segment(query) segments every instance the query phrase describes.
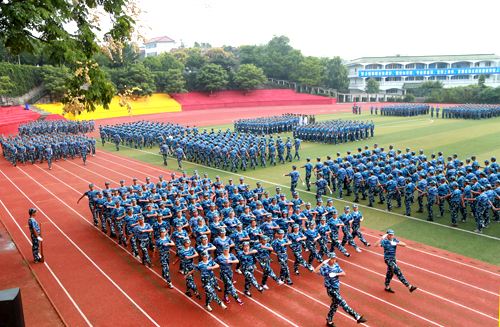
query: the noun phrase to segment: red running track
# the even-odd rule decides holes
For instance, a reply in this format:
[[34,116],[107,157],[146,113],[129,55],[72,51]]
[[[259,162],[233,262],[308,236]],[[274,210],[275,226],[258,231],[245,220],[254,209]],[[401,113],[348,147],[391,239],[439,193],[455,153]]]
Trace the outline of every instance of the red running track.
[[[206,326],[254,326],[318,326],[323,324],[330,303],[319,276],[302,269],[300,277],[292,276],[295,284],[291,286],[277,286],[271,282],[271,289],[261,294],[255,291],[252,299],[244,298],[245,304],[241,306],[231,303],[225,312],[214,304],[214,313],[209,313],[203,309],[203,302],[183,296],[184,282],[176,266],[171,268],[175,290],[166,289],[157,266],[150,269],[143,266],[125,249],[93,227],[86,203],[76,204],[76,200],[90,181],[99,186],[106,180],[114,182],[123,179],[130,181],[132,177],[167,175],[169,171],[110,153],[99,151],[96,157],[90,157],[86,167],[79,160],[56,162],[52,171],[48,171],[45,165],[11,167],[3,160],[0,165],[0,180],[3,186],[0,192],[0,216],[20,250],[26,257],[31,258],[31,248],[23,233],[27,235],[26,216],[27,208],[35,205],[40,209],[38,218],[42,223],[45,242],[46,264],[31,264],[39,279],[67,323],[72,326],[105,325],[199,325],[200,318]],[[339,263],[348,274],[342,281],[342,294],[353,308],[366,316],[369,326],[405,325],[418,326],[498,326],[498,289],[500,277],[499,268],[411,242],[411,247],[399,250],[398,259],[405,276],[420,289],[411,295],[399,282],[392,282],[397,294],[388,294],[383,291],[385,268],[380,249],[369,248],[358,254],[354,252],[350,258],[340,258]],[[338,326],[355,326],[355,322],[340,310],[334,319]],[[375,242],[378,232],[364,229],[371,243]],[[236,274],[237,289],[242,290],[243,279]]]

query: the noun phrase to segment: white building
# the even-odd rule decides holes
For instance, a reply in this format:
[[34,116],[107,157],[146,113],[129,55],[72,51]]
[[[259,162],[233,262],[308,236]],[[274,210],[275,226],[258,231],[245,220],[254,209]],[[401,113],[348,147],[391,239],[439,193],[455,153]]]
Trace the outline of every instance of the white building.
[[423,83],[425,81],[441,81],[445,88],[475,84],[480,75],[486,75],[486,85],[495,87],[500,86],[500,56],[492,54],[472,54],[468,55],[446,55],[424,56],[399,56],[385,57],[364,57],[347,62],[349,82],[349,89],[351,94],[365,93],[366,82],[370,77],[380,82],[380,93],[391,94],[404,94],[404,89],[413,86],[409,84]]
[[141,48],[142,51],[144,51],[144,57],[156,56],[162,53],[168,52],[176,47],[176,42],[168,36],[162,36],[147,40]]

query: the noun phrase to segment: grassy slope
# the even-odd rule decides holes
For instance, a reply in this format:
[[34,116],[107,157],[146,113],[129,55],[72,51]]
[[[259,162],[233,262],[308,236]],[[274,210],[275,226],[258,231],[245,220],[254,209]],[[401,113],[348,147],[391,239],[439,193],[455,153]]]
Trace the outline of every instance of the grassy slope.
[[[367,113],[355,119],[372,119],[376,124],[375,137],[369,140],[338,145],[329,145],[304,142],[301,151],[301,161],[293,164],[302,165],[308,155],[313,159],[318,156],[335,155],[336,151],[344,154],[349,150],[354,152],[359,147],[376,143],[386,148],[391,144],[403,150],[408,147],[416,151],[423,149],[429,158],[432,152],[443,151],[445,156],[457,153],[461,159],[476,154],[480,160],[488,159],[496,153],[500,147],[500,118],[480,121],[450,120],[431,120],[427,117],[418,117],[406,119],[401,117],[372,117]],[[367,218],[364,223],[366,227],[383,231],[389,227],[395,229],[400,236],[429,245],[495,264],[500,264],[498,253],[499,241],[424,222],[425,214],[419,214],[412,210],[412,216],[419,219],[413,220],[387,212],[366,208],[361,208]],[[241,172],[247,178],[246,182],[252,185],[258,180],[267,181],[264,185],[270,192],[274,192],[275,183],[281,185],[288,191],[289,180],[282,175],[289,171],[291,163],[274,167],[259,168],[254,171]],[[155,165],[162,166],[160,157],[156,155],[158,149],[146,149],[150,153],[122,148],[120,154],[132,157]],[[200,174],[207,172],[212,179],[218,174],[224,181],[231,177],[236,181],[240,174],[232,174],[185,162],[184,167],[189,174],[197,169]],[[484,233],[500,238],[500,224],[493,223]],[[353,114],[320,115],[317,120],[324,120],[341,117],[352,120]],[[473,231],[474,225],[470,217],[467,223],[461,223],[459,228]],[[340,209],[353,198],[345,198],[346,201],[335,200],[336,209]],[[314,202],[314,195],[305,191],[300,194],[307,201]],[[438,223],[448,225],[450,221],[448,212],[443,218],[436,219]],[[214,128],[229,128],[233,125],[214,126]],[[169,168],[178,168],[172,159]],[[403,209],[394,208],[395,213],[404,213]],[[111,145],[107,144],[104,149],[112,150]],[[381,210],[384,206],[376,205]]]

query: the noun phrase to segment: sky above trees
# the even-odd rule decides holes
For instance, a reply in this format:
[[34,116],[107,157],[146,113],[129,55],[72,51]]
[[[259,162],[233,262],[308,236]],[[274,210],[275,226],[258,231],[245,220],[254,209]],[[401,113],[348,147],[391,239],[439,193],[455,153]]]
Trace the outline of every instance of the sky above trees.
[[143,11],[141,22],[145,27],[143,34],[148,37],[167,35],[190,46],[196,41],[209,43],[213,46],[255,44],[264,44],[275,35],[288,35],[293,47],[302,51],[304,55],[333,57],[339,56],[345,59],[353,59],[364,56],[451,54],[478,53],[493,53],[500,54],[500,43],[495,41],[492,32],[498,30],[496,19],[491,13],[498,11],[500,7],[498,0],[479,0],[465,4],[448,0],[436,1],[432,0],[410,1],[382,0],[338,0],[313,0],[309,1],[261,0],[246,1],[232,0],[184,0],[180,1],[136,0]]

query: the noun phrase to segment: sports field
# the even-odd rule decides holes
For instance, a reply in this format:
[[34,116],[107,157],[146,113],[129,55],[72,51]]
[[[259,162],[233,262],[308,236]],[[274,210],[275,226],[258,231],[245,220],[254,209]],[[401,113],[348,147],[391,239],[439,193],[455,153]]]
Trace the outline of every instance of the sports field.
[[[167,288],[156,256],[152,268],[145,267],[125,248],[93,226],[87,202],[75,203],[91,182],[100,190],[108,180],[115,188],[123,178],[128,184],[136,176],[141,184],[148,175],[155,183],[160,173],[167,179],[172,171],[178,171],[176,161],[171,159],[168,167],[163,166],[157,148],[138,150],[122,147],[118,153],[110,143],[99,147],[95,157],[89,157],[86,166],[79,160],[57,161],[50,172],[45,164],[11,166],[5,159],[0,162],[0,217],[19,250],[27,258],[31,258],[31,243],[26,223],[26,208],[35,207],[43,227],[45,264],[28,263],[65,323],[70,326],[199,326],[201,321],[204,326],[319,326],[325,323],[325,316],[331,301],[325,291],[322,278],[301,268],[301,276],[293,276],[294,284],[278,286],[272,281],[269,290],[249,298],[242,296],[244,279],[235,273],[235,286],[245,303],[241,306],[231,302],[225,312],[217,306],[212,313],[204,309],[204,301],[184,296],[185,282],[176,263],[171,262],[173,289]],[[412,294],[398,281],[393,281],[394,295],[384,292],[383,283],[386,267],[380,247],[362,248],[362,253],[353,252],[350,258],[340,256],[338,261],[348,275],[342,280],[342,294],[349,304],[369,319],[363,326],[498,326],[498,300],[500,225],[494,223],[481,235],[473,233],[473,223],[467,222],[456,228],[449,227],[449,213],[432,223],[426,222],[423,216],[404,217],[400,208],[389,214],[382,207],[368,208],[361,202],[361,210],[366,218],[361,229],[372,245],[388,227],[394,229],[398,237],[408,243],[408,247],[398,249],[398,262],[406,277],[420,288]],[[445,156],[457,153],[461,159],[474,154],[482,161],[498,152],[500,136],[500,119],[480,121],[436,120],[420,117],[410,119],[373,117],[365,113],[355,119],[373,119],[376,124],[375,137],[366,141],[335,146],[303,142],[301,151],[302,161],[292,163],[301,166],[307,157],[333,155],[376,143],[386,148],[391,143],[397,148],[423,149],[429,158],[431,152],[443,151]],[[196,169],[201,174],[207,172],[212,179],[218,174],[225,183],[231,176],[235,181],[242,175],[252,187],[259,180],[271,194],[278,185],[288,192],[289,179],[282,175],[290,170],[291,163],[235,174],[184,162],[185,170],[190,174]],[[211,127],[209,122],[227,123],[213,128],[227,128],[238,112],[234,109],[230,111],[206,111],[168,114],[160,120]],[[353,119],[347,105],[335,105],[327,108],[330,113],[317,116],[318,120],[337,118]],[[336,326],[355,326],[356,322],[340,309],[335,317]],[[266,115],[294,112],[294,108],[266,110]],[[299,187],[301,198],[312,202],[315,196]],[[352,199],[338,200],[334,198],[334,204],[339,210]],[[240,111],[247,116],[263,116],[262,111],[249,112],[247,108]],[[272,270],[279,271],[277,260],[273,256]],[[262,275],[260,267],[255,274],[259,281]],[[36,314],[31,313],[31,320],[36,322]],[[312,109],[302,108],[310,114]]]
[[[196,169],[202,176],[206,171],[212,179],[217,175],[225,181],[231,177],[236,183],[239,176],[247,177],[247,183],[263,182],[265,188],[274,193],[274,187],[279,186],[289,193],[289,178],[282,176],[290,171],[292,163],[299,167],[305,164],[306,157],[310,157],[313,163],[318,156],[324,160],[328,154],[335,158],[338,151],[344,156],[346,151],[357,152],[357,148],[367,145],[371,148],[375,143],[387,149],[390,144],[404,152],[407,147],[416,152],[422,148],[429,159],[432,153],[443,152],[444,158],[456,153],[461,160],[476,154],[479,163],[496,155],[500,147],[500,119],[477,120],[433,119],[428,116],[419,116],[410,118],[373,116],[366,112],[355,116],[350,112],[317,115],[317,121],[341,118],[348,119],[373,120],[376,124],[375,137],[363,141],[334,145],[307,142],[303,142],[301,148],[301,160],[273,167],[259,168],[235,174],[225,171],[184,161],[184,171],[191,175]],[[472,233],[475,225],[471,214],[466,223],[459,223],[459,228],[450,228],[450,215],[448,211],[444,217],[435,219],[435,223],[426,222],[426,213],[417,213],[416,202],[410,218],[404,216],[404,208],[394,208],[392,213],[385,211],[385,205],[376,204],[374,209],[366,207],[367,201],[361,201],[360,204],[368,218],[363,224],[368,227],[380,230],[391,228],[397,229],[399,234],[409,239],[495,264],[500,264],[500,256],[498,256],[498,243],[500,239],[500,224],[491,224],[489,228],[484,230],[484,236]],[[138,150],[122,147],[119,153],[154,165],[163,166],[162,161],[157,148]],[[310,192],[305,191],[305,187],[299,184],[302,198],[314,204],[314,185]],[[344,200],[334,200],[337,208],[352,204],[353,197],[348,197],[344,196]],[[208,130],[233,128],[232,123],[223,125],[203,126]],[[173,157],[167,168],[177,170],[177,161]],[[104,149],[115,152],[113,144],[105,144]],[[291,134],[281,134],[285,138]],[[304,170],[300,169],[303,177]]]

